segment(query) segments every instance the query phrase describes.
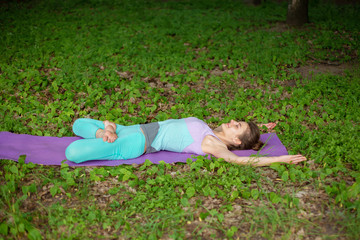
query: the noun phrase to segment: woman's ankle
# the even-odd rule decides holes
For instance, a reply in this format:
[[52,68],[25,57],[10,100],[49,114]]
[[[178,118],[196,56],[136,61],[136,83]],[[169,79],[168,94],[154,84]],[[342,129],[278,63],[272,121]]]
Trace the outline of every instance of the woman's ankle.
[[104,130],[107,131],[114,133],[116,132],[116,124],[111,122],[107,120],[106,120],[102,123],[104,123]]

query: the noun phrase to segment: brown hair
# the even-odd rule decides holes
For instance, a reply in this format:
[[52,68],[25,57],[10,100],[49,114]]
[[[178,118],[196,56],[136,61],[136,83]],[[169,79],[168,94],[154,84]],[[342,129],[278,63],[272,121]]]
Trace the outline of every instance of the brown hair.
[[246,150],[250,149],[258,151],[260,149],[261,149],[264,144],[264,143],[260,141],[260,131],[258,127],[255,123],[251,122],[248,122],[249,127],[248,131],[239,137],[240,141],[241,139],[241,144],[237,146],[228,146],[229,150]]

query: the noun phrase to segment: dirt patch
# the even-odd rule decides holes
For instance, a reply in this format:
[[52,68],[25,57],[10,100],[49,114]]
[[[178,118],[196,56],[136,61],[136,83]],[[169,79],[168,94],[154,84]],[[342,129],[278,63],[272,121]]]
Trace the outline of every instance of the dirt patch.
[[309,65],[303,66],[297,68],[296,71],[301,74],[304,79],[312,79],[313,76],[320,74],[324,74],[339,75],[344,76],[348,70],[354,69],[360,63],[354,62],[349,62],[345,63],[314,63]]
[[273,32],[277,32],[281,33],[287,31],[289,31],[291,28],[285,21],[283,22],[276,22],[276,23],[272,25],[272,27],[268,29],[268,31]]

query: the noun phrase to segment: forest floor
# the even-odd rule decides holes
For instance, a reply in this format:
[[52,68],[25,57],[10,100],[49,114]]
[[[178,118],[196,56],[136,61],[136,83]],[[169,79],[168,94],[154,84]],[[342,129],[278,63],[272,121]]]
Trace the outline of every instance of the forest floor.
[[358,6],[340,6],[311,2],[309,10],[311,23],[301,28],[290,28],[283,23],[286,16],[286,2],[268,1],[257,7],[244,5],[239,1],[93,1],[86,3],[79,1],[14,1],[1,4],[0,31],[5,33],[0,39],[0,130],[41,136],[73,136],[71,127],[75,119],[82,117],[114,121],[119,124],[128,125],[194,116],[204,120],[212,128],[232,119],[243,119],[258,123],[277,122],[275,131],[290,154],[303,154],[309,160],[296,166],[275,164],[268,167],[237,166],[215,158],[207,159],[202,156],[186,163],[127,165],[112,167],[90,167],[48,166],[25,163],[26,156],[20,157],[18,162],[0,159],[0,239],[282,239],[357,239],[359,235],[360,210],[359,111],[359,85],[360,79],[359,56],[360,43]]

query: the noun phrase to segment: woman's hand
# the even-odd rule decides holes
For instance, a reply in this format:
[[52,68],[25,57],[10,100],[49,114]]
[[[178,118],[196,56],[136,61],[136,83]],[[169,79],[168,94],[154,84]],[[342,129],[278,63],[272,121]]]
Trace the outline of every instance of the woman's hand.
[[297,164],[306,160],[306,157],[305,157],[301,155],[283,155],[278,157],[279,159],[280,160],[276,162],[279,162],[293,164]]
[[275,123],[269,123],[265,124],[260,124],[258,125],[259,127],[260,128],[264,126],[267,128],[268,132],[272,131],[275,127],[277,124]]

